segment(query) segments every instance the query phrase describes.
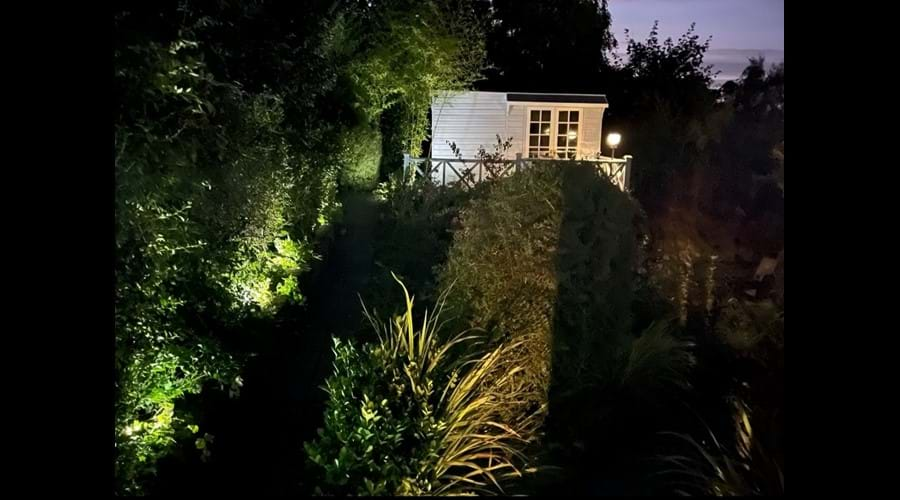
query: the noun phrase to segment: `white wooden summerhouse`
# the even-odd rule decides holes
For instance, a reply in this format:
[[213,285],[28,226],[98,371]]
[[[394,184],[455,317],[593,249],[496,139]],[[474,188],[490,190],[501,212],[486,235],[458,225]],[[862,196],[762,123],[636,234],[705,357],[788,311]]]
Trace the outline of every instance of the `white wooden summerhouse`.
[[[609,105],[606,96],[601,94],[569,94],[463,91],[442,93],[432,100],[432,139],[430,153],[424,158],[407,158],[407,164],[414,166],[419,175],[430,175],[437,183],[450,184],[462,181],[466,184],[477,182],[488,176],[500,175],[518,168],[524,168],[536,161],[553,160],[583,160],[596,162],[599,170],[606,171],[623,189],[627,189],[631,163],[631,156],[616,159],[602,155],[603,133],[603,115]],[[489,154],[495,153],[498,135],[502,141],[510,141],[511,147],[503,153],[503,161],[485,165],[478,152],[482,149]],[[455,143],[456,153],[450,146]]]

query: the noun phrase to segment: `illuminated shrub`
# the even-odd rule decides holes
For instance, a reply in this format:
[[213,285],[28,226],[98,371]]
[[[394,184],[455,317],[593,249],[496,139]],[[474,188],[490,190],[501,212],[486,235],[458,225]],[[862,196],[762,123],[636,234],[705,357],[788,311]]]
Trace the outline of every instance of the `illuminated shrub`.
[[516,397],[527,400],[526,394],[512,394],[507,379],[520,370],[512,350],[517,348],[516,342],[485,349],[477,334],[465,331],[449,337],[441,330],[441,305],[435,313],[414,321],[412,300],[406,294],[406,312],[384,324],[370,317],[379,335],[379,342],[361,345],[335,339],[335,372],[327,381],[329,396],[325,416],[325,425],[316,441],[306,444],[307,455],[321,473],[321,493],[342,495],[424,495],[497,493],[508,480],[519,476],[522,462],[521,450],[539,422],[534,414],[508,426],[499,419],[505,406]]
[[493,342],[516,342],[517,348],[509,350],[510,362],[524,368],[496,391],[509,394],[497,421],[512,425],[526,418],[541,422],[531,441],[540,445],[529,448],[536,462],[562,467],[566,471],[581,471],[608,451],[603,447],[620,428],[610,425],[611,416],[640,415],[655,408],[674,389],[687,387],[687,374],[694,364],[690,343],[672,335],[666,323],[658,322],[641,332],[634,332],[632,318],[635,295],[638,208],[629,196],[596,173],[592,166],[574,162],[540,165],[498,181],[464,207],[441,278],[444,289],[450,287],[447,306],[461,312],[473,325],[491,331]]
[[155,461],[199,431],[178,404],[187,393],[200,393],[205,386],[237,389],[239,361],[223,349],[217,335],[252,315],[270,315],[286,302],[303,300],[297,279],[313,259],[311,240],[336,212],[336,167],[322,164],[322,159],[304,157],[285,132],[282,98],[273,94],[249,94],[233,84],[217,81],[208,71],[195,41],[180,39],[166,45],[151,43],[118,46],[116,56],[118,103],[116,145],[116,482],[119,493],[140,494],[155,470]]
[[[200,431],[181,408],[184,395],[217,386],[237,392],[239,359],[220,342],[223,331],[242,333],[248,316],[272,316],[282,305],[303,300],[299,277],[314,259],[313,244],[340,212],[336,194],[341,170],[346,168],[346,184],[367,189],[377,180],[381,139],[377,129],[361,128],[342,138],[348,116],[361,113],[367,123],[379,123],[379,115],[388,108],[403,110],[395,127],[396,143],[414,144],[424,138],[428,105],[436,88],[456,88],[476,75],[478,37],[459,23],[461,16],[441,15],[430,2],[401,5],[286,6],[254,2],[233,4],[177,2],[151,8],[132,6],[115,11],[116,317],[116,486],[118,493],[141,494],[156,460]],[[407,29],[427,19],[429,29]],[[303,19],[324,19],[328,22],[294,23]],[[464,58],[474,64],[446,64]]]
[[[157,460],[165,455],[181,440],[188,441],[200,430],[193,422],[192,416],[176,408],[177,401],[186,395],[200,393],[206,381],[216,381],[222,387],[237,392],[242,381],[237,375],[237,364],[218,347],[214,340],[198,336],[188,337],[184,328],[179,331],[164,330],[160,325],[170,326],[158,321],[147,324],[147,334],[176,336],[154,342],[127,331],[141,343],[130,350],[117,345],[117,366],[119,374],[117,383],[116,432],[116,489],[120,492],[130,494],[142,493],[145,479],[155,473]],[[143,317],[133,320],[139,324],[152,318]],[[119,331],[116,335],[121,339],[125,332]]]
[[377,126],[360,125],[349,130],[344,134],[339,155],[341,167],[341,184],[352,189],[369,190],[375,188],[378,180],[382,154],[382,134]]
[[257,307],[262,314],[272,314],[287,301],[299,303],[304,299],[298,287],[298,275],[307,270],[313,255],[308,247],[290,239],[286,232],[280,237],[274,240],[272,250],[264,249],[249,255],[231,276],[231,293],[239,299],[233,305],[237,308],[246,307],[251,305]]
[[631,199],[606,180],[598,176],[591,166],[568,162],[562,164],[539,165],[497,182],[485,195],[475,199],[462,211],[460,228],[455,234],[441,282],[455,285],[448,303],[470,313],[474,325],[497,331],[506,339],[529,334],[534,341],[527,351],[531,359],[529,366],[537,386],[548,387],[552,353],[562,359],[554,367],[554,378],[576,379],[583,373],[597,373],[592,368],[608,359],[609,352],[629,331],[635,249],[634,220],[638,212]]

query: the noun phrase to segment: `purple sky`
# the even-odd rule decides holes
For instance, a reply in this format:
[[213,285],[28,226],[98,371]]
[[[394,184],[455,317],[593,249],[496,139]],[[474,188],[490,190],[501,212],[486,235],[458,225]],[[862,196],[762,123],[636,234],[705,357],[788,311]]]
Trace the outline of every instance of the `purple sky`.
[[715,49],[765,49],[784,50],[784,0],[609,0],[608,4],[613,18],[613,30],[620,41],[624,41],[623,30],[628,27],[636,38],[645,38],[654,20],[660,20],[660,35],[676,38],[681,34],[695,21],[698,34],[703,37],[713,35],[711,47]]
[[646,39],[654,20],[659,20],[660,38],[672,37],[676,39],[687,30],[692,22],[696,22],[696,32],[703,40],[712,34],[711,48],[704,59],[722,72],[716,80],[724,80],[736,77],[751,56],[764,55],[768,63],[784,61],[784,0],[608,0],[608,6],[612,16],[612,29],[620,45],[618,50],[624,52],[625,42],[624,30],[628,28],[632,37],[641,40]]

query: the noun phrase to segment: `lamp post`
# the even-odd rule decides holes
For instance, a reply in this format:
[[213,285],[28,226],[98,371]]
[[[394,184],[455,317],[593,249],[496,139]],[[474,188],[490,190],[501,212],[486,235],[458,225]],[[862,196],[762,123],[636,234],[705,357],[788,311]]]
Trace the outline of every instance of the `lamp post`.
[[612,151],[611,156],[614,160],[615,156],[615,150],[621,141],[621,135],[618,133],[610,133],[607,137],[607,143],[610,147]]

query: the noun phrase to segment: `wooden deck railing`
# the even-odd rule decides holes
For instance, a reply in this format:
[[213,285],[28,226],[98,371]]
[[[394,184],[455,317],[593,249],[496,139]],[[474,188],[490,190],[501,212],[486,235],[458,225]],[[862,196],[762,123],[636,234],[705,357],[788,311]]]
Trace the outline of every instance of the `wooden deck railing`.
[[[525,158],[519,152],[515,159],[495,160],[491,159],[431,158],[414,158],[407,154],[404,155],[404,172],[408,175],[431,178],[434,182],[442,186],[456,185],[467,189],[484,180],[500,178],[542,162],[556,162],[561,164],[569,160]],[[632,155],[626,155],[622,158],[601,157],[596,159],[579,160],[580,162],[595,164],[598,172],[608,177],[623,190],[629,190],[632,161]]]

